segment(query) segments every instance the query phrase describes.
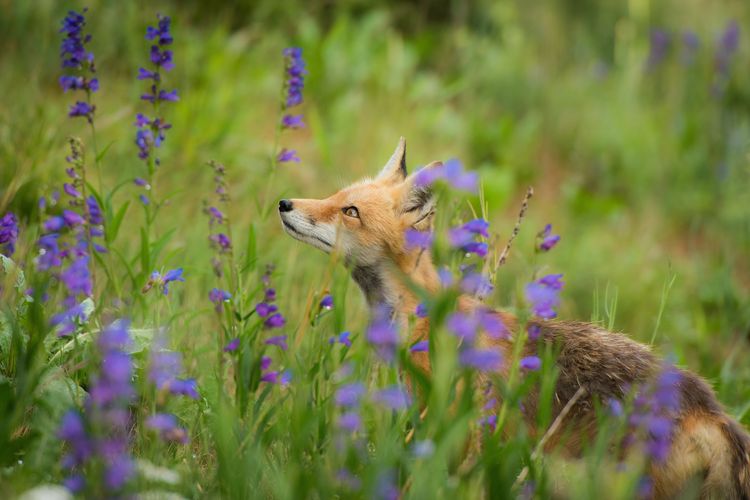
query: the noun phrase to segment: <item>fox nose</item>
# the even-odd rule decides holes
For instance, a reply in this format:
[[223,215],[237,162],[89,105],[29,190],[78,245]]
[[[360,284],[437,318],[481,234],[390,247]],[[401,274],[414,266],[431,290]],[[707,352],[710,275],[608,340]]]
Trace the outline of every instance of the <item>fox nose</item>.
[[292,210],[293,208],[293,203],[289,200],[285,199],[281,199],[279,203],[279,211],[282,212],[288,212]]

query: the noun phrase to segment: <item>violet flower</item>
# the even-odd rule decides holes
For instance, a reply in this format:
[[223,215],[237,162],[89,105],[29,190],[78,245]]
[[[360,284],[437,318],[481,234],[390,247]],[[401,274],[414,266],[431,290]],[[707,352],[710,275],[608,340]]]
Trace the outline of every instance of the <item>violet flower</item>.
[[161,88],[163,78],[161,73],[171,71],[174,67],[172,50],[165,48],[173,43],[173,38],[171,34],[171,17],[158,15],[158,27],[148,26],[146,32],[146,39],[156,43],[150,47],[150,60],[153,69],[139,68],[137,80],[151,80],[149,92],[141,96],[142,100],[149,102],[153,105],[153,119],[138,112],[135,124],[137,129],[135,142],[137,146],[139,158],[145,161],[153,161],[155,165],[159,164],[159,159],[154,157],[154,150],[162,145],[166,137],[164,131],[171,128],[171,124],[167,123],[163,117],[158,116],[161,110],[160,104],[164,102],[174,102],[180,100],[176,90],[167,91]]
[[552,229],[551,224],[547,224],[543,230],[537,236],[537,250],[542,252],[546,252],[552,249],[560,240],[560,236],[551,233]]
[[480,371],[497,371],[501,368],[502,362],[502,356],[498,349],[488,349],[468,348],[461,351],[459,355],[459,363],[466,367],[474,368]]
[[7,212],[0,220],[0,253],[7,257],[11,257],[15,251],[16,244],[19,234],[19,229],[17,217],[11,212]]
[[373,396],[373,400],[392,410],[399,410],[407,408],[411,403],[409,395],[399,387],[393,386],[377,391]]
[[333,336],[329,338],[329,344],[340,343],[348,347],[352,347],[352,342],[349,337],[351,335],[349,331],[345,331],[337,336]]
[[94,76],[96,72],[93,53],[86,50],[86,46],[91,40],[91,34],[85,34],[83,30],[86,24],[85,15],[87,8],[80,13],[71,10],[63,20],[60,32],[64,34],[60,49],[63,69],[70,69],[85,73],[81,75],[64,75],[60,77],[59,82],[64,92],[82,90],[86,95],[86,101],[78,101],[69,109],[68,117],[85,117],[89,123],[93,123],[93,116],[96,108],[89,102],[91,94],[99,90],[99,80]]
[[320,302],[319,306],[321,309],[330,310],[333,308],[334,303],[333,298],[330,294],[326,294]]
[[433,242],[434,236],[431,231],[421,231],[413,229],[407,229],[404,234],[405,240],[405,246],[407,250],[414,249],[420,249],[424,250],[430,248]]
[[525,289],[526,300],[530,303],[533,314],[539,318],[548,319],[554,318],[558,315],[554,309],[559,305],[560,301],[559,292],[564,283],[561,281],[562,274],[555,274],[553,275],[547,275],[534,282],[528,284]]
[[227,291],[216,288],[213,288],[209,293],[209,300],[214,303],[216,312],[220,313],[222,309],[224,303],[229,301],[231,298],[231,294]]

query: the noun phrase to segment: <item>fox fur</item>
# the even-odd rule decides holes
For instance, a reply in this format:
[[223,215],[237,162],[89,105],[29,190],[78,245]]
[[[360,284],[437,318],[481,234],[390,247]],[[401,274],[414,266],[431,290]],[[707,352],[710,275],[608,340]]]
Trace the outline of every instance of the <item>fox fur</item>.
[[[324,199],[303,199],[281,200],[279,214],[285,231],[294,238],[327,252],[337,248],[343,255],[353,278],[362,291],[371,310],[382,304],[390,306],[400,324],[406,326],[419,301],[405,284],[406,279],[434,294],[440,289],[440,282],[429,252],[405,249],[404,234],[407,228],[430,229],[436,204],[429,187],[420,186],[407,174],[405,141],[402,137],[395,151],[377,178],[360,181]],[[649,348],[620,333],[613,333],[591,323],[549,320],[537,322],[544,342],[553,344],[560,350],[556,361],[559,374],[553,399],[553,419],[583,386],[586,395],[576,401],[566,416],[566,441],[558,443],[552,438],[547,447],[562,446],[572,457],[580,454],[582,445],[594,435],[596,428],[594,402],[625,398],[629,388],[653,380],[663,363]],[[750,499],[750,438],[743,428],[725,413],[708,384],[700,377],[686,370],[680,370],[680,409],[669,456],[663,464],[651,466],[654,498],[678,498],[686,485],[697,480],[701,486],[701,498]],[[409,335],[410,342],[428,339],[429,318],[417,319]],[[511,358],[512,340],[481,339],[485,346],[491,345],[500,350],[506,359]],[[529,429],[533,432],[537,397],[533,392],[525,403]],[[473,297],[461,296],[458,309],[468,313],[481,305]],[[430,370],[428,353],[412,353],[414,363],[429,374]],[[511,333],[517,330],[517,320],[511,313],[496,311]],[[423,168],[433,168],[441,164],[434,162]]]

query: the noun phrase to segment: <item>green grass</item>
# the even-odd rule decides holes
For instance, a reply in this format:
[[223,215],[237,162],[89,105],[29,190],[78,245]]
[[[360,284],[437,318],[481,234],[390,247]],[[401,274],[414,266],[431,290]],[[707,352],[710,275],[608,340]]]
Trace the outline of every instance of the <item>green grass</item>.
[[[455,157],[480,173],[491,229],[501,249],[510,233],[527,185],[536,191],[508,262],[496,275],[492,306],[514,309],[534,269],[565,273],[561,318],[599,321],[638,340],[709,380],[729,413],[750,425],[750,249],[750,162],[750,105],[747,32],[750,8],[725,1],[708,10],[700,2],[646,1],[617,5],[549,0],[530,7],[523,2],[415,3],[378,2],[375,6],[261,2],[218,8],[205,2],[145,4],[91,2],[89,20],[102,90],[95,97],[104,194],[121,185],[111,198],[114,211],[130,202],[111,251],[96,268],[95,311],[90,334],[114,317],[126,316],[145,333],[166,325],[171,347],[183,353],[186,374],[199,380],[201,399],[169,403],[192,437],[189,446],[162,446],[140,433],[135,452],[181,475],[176,485],[158,485],[139,478],[138,488],[173,490],[187,497],[360,497],[374,494],[383,475],[392,474],[409,497],[476,497],[484,487],[501,496],[528,462],[539,437],[495,435],[473,470],[462,464],[464,442],[479,411],[476,403],[462,401],[457,414],[447,412],[456,359],[448,344],[437,375],[430,416],[420,424],[417,409],[391,414],[369,404],[364,408],[365,431],[352,443],[334,427],[340,411],[331,402],[341,368],[351,361],[353,373],[344,380],[363,380],[373,389],[396,383],[399,371],[378,361],[363,338],[368,316],[364,300],[342,266],[283,234],[274,209],[281,197],[321,198],[381,168],[401,135],[407,138],[410,170],[434,160]],[[74,96],[59,91],[58,23],[68,8],[55,2],[13,3],[0,21],[0,90],[0,215],[12,210],[22,219],[22,236],[14,258],[33,283],[34,243],[41,231],[36,201],[64,183],[68,136],[80,136],[92,158],[91,132],[84,121],[65,117]],[[0,386],[13,388],[0,399],[25,409],[0,417],[0,438],[28,439],[3,455],[0,491],[6,497],[41,483],[60,483],[62,445],[53,435],[62,411],[80,401],[96,359],[87,345],[64,351],[39,315],[56,313],[54,295],[48,310],[16,312],[12,287],[4,286],[2,304],[9,327],[0,330],[43,341],[39,346],[0,343]],[[261,273],[271,263],[291,348],[273,359],[293,372],[289,388],[247,382],[252,390],[235,392],[234,370],[219,365],[218,347],[238,329],[250,338],[259,332],[254,317],[245,322],[217,317],[206,295],[213,286],[229,287],[214,275],[202,201],[213,199],[211,159],[226,164],[236,267],[225,265],[238,291],[236,306],[245,315],[259,299]],[[181,100],[164,111],[171,124],[154,185],[160,199],[170,198],[154,222],[144,268],[140,234],[145,220],[131,179],[146,174],[134,144],[134,114],[147,109],[138,98],[146,86],[134,76],[149,54],[142,33],[157,11],[173,16],[176,66],[164,85],[180,90]],[[308,128],[283,134],[282,145],[297,149],[303,162],[270,169],[283,65],[281,49],[301,45],[308,67],[303,108]],[[555,467],[555,462],[531,461],[531,475],[543,495],[550,484],[581,476],[579,498],[595,498],[616,474],[596,462],[594,449],[586,462]],[[740,42],[723,95],[713,97],[715,41],[731,19],[741,26]],[[650,26],[677,33],[672,49],[658,69],[644,72]],[[140,292],[150,271],[185,267],[186,283],[175,283],[168,298]],[[480,199],[443,197],[439,210],[440,228],[469,218]],[[563,239],[543,260],[533,257],[534,235],[549,221]],[[702,42],[692,65],[680,62],[680,32],[696,30]],[[416,440],[431,439],[436,445],[431,459],[416,459],[403,438],[413,426]],[[357,472],[363,490],[349,492],[335,476],[343,466]],[[335,296],[335,310],[316,318],[315,304],[327,290]],[[354,336],[354,348],[329,347],[328,338],[348,329]],[[618,482],[617,493],[629,498],[637,473]],[[135,355],[139,370],[147,365],[146,347]],[[508,428],[518,429],[519,412],[512,410]],[[158,253],[152,243],[168,234]],[[18,382],[25,372],[32,385]]]

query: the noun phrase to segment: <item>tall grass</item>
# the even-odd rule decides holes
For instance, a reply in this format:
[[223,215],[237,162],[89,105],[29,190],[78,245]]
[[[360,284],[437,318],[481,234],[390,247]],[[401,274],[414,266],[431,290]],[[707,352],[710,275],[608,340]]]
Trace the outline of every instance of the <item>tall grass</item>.
[[[544,436],[527,433],[520,403],[533,386],[539,388],[538,428],[550,428],[555,352],[542,352],[540,371],[514,370],[512,378],[494,381],[503,396],[502,408],[487,410],[479,394],[455,387],[474,387],[479,374],[458,364],[458,344],[444,322],[455,306],[456,291],[426,298],[433,326],[432,377],[424,378],[411,366],[407,345],[401,345],[392,363],[384,362],[366,340],[369,311],[338,257],[312,251],[282,234],[274,209],[282,197],[323,197],[362,177],[375,175],[400,135],[408,137],[410,167],[456,156],[481,176],[481,197],[442,190],[436,225],[440,232],[480,215],[491,221],[491,251],[498,255],[508,239],[527,185],[536,193],[506,263],[489,274],[495,286],[486,303],[527,315],[524,285],[545,273],[565,273],[560,317],[587,319],[629,334],[709,379],[731,414],[749,424],[748,326],[750,322],[748,121],[747,8],[730,3],[708,11],[700,4],[634,2],[625,7],[550,1],[531,8],[518,2],[476,3],[465,9],[382,2],[370,9],[262,2],[225,11],[197,1],[185,6],[166,2],[157,10],[173,18],[175,69],[164,76],[165,85],[179,90],[180,100],[159,110],[173,125],[158,152],[160,166],[139,160],[133,123],[145,85],[135,79],[138,67],[147,64],[150,42],[142,38],[157,9],[92,2],[87,17],[102,88],[95,94],[95,126],[65,116],[75,97],[59,90],[58,25],[66,10],[55,3],[12,3],[2,21],[0,83],[6,97],[0,115],[0,214],[17,214],[21,232],[16,251],[2,262],[0,297],[0,494],[12,497],[40,484],[62,484],[68,474],[60,461],[73,447],[59,438],[60,421],[71,408],[96,422],[87,397],[108,373],[100,340],[112,323],[128,317],[130,341],[120,347],[132,361],[133,396],[122,403],[129,413],[127,438],[135,469],[121,491],[203,497],[412,497],[545,495],[561,490],[575,498],[631,498],[640,486],[647,461],[638,455],[623,467],[609,453],[627,431],[626,421],[601,408],[602,433],[578,462],[540,453]],[[65,287],[37,264],[44,221],[67,207],[65,198],[40,210],[37,200],[63,188],[69,136],[80,138],[87,177],[81,185],[102,206],[105,254],[90,250],[94,287],[70,335],[60,338],[50,318],[65,309]],[[285,84],[283,47],[300,45],[309,69],[301,108],[307,127],[279,134],[279,94]],[[404,387],[408,375],[421,387],[408,406],[392,409],[378,401],[379,390]],[[550,221],[563,239],[549,254],[534,253],[536,232]],[[189,442],[149,426],[149,416],[174,413]],[[183,365],[162,384],[150,375],[160,358],[180,354]],[[90,497],[103,494],[102,459],[85,463]],[[466,260],[439,240],[435,259],[455,272]],[[355,406],[336,404],[336,392],[355,382],[366,388]],[[277,306],[286,324],[271,328],[255,307],[261,301]],[[175,382],[196,379],[197,399],[169,394]],[[730,52],[722,39],[734,20],[740,27],[739,46]],[[276,163],[280,145],[298,151],[302,163]],[[653,29],[668,32],[671,42],[657,55]],[[186,280],[162,288],[165,274],[180,267]],[[682,35],[694,30],[701,43],[689,54]],[[204,212],[213,205],[224,214],[219,226]],[[287,351],[264,341],[286,334]],[[334,298],[331,310],[319,304],[326,294]],[[87,420],[88,431],[101,437],[103,430]],[[226,233],[230,247],[209,238]],[[351,347],[335,339],[349,330]],[[213,287],[229,293],[210,301]],[[151,190],[132,183],[143,176]]]

